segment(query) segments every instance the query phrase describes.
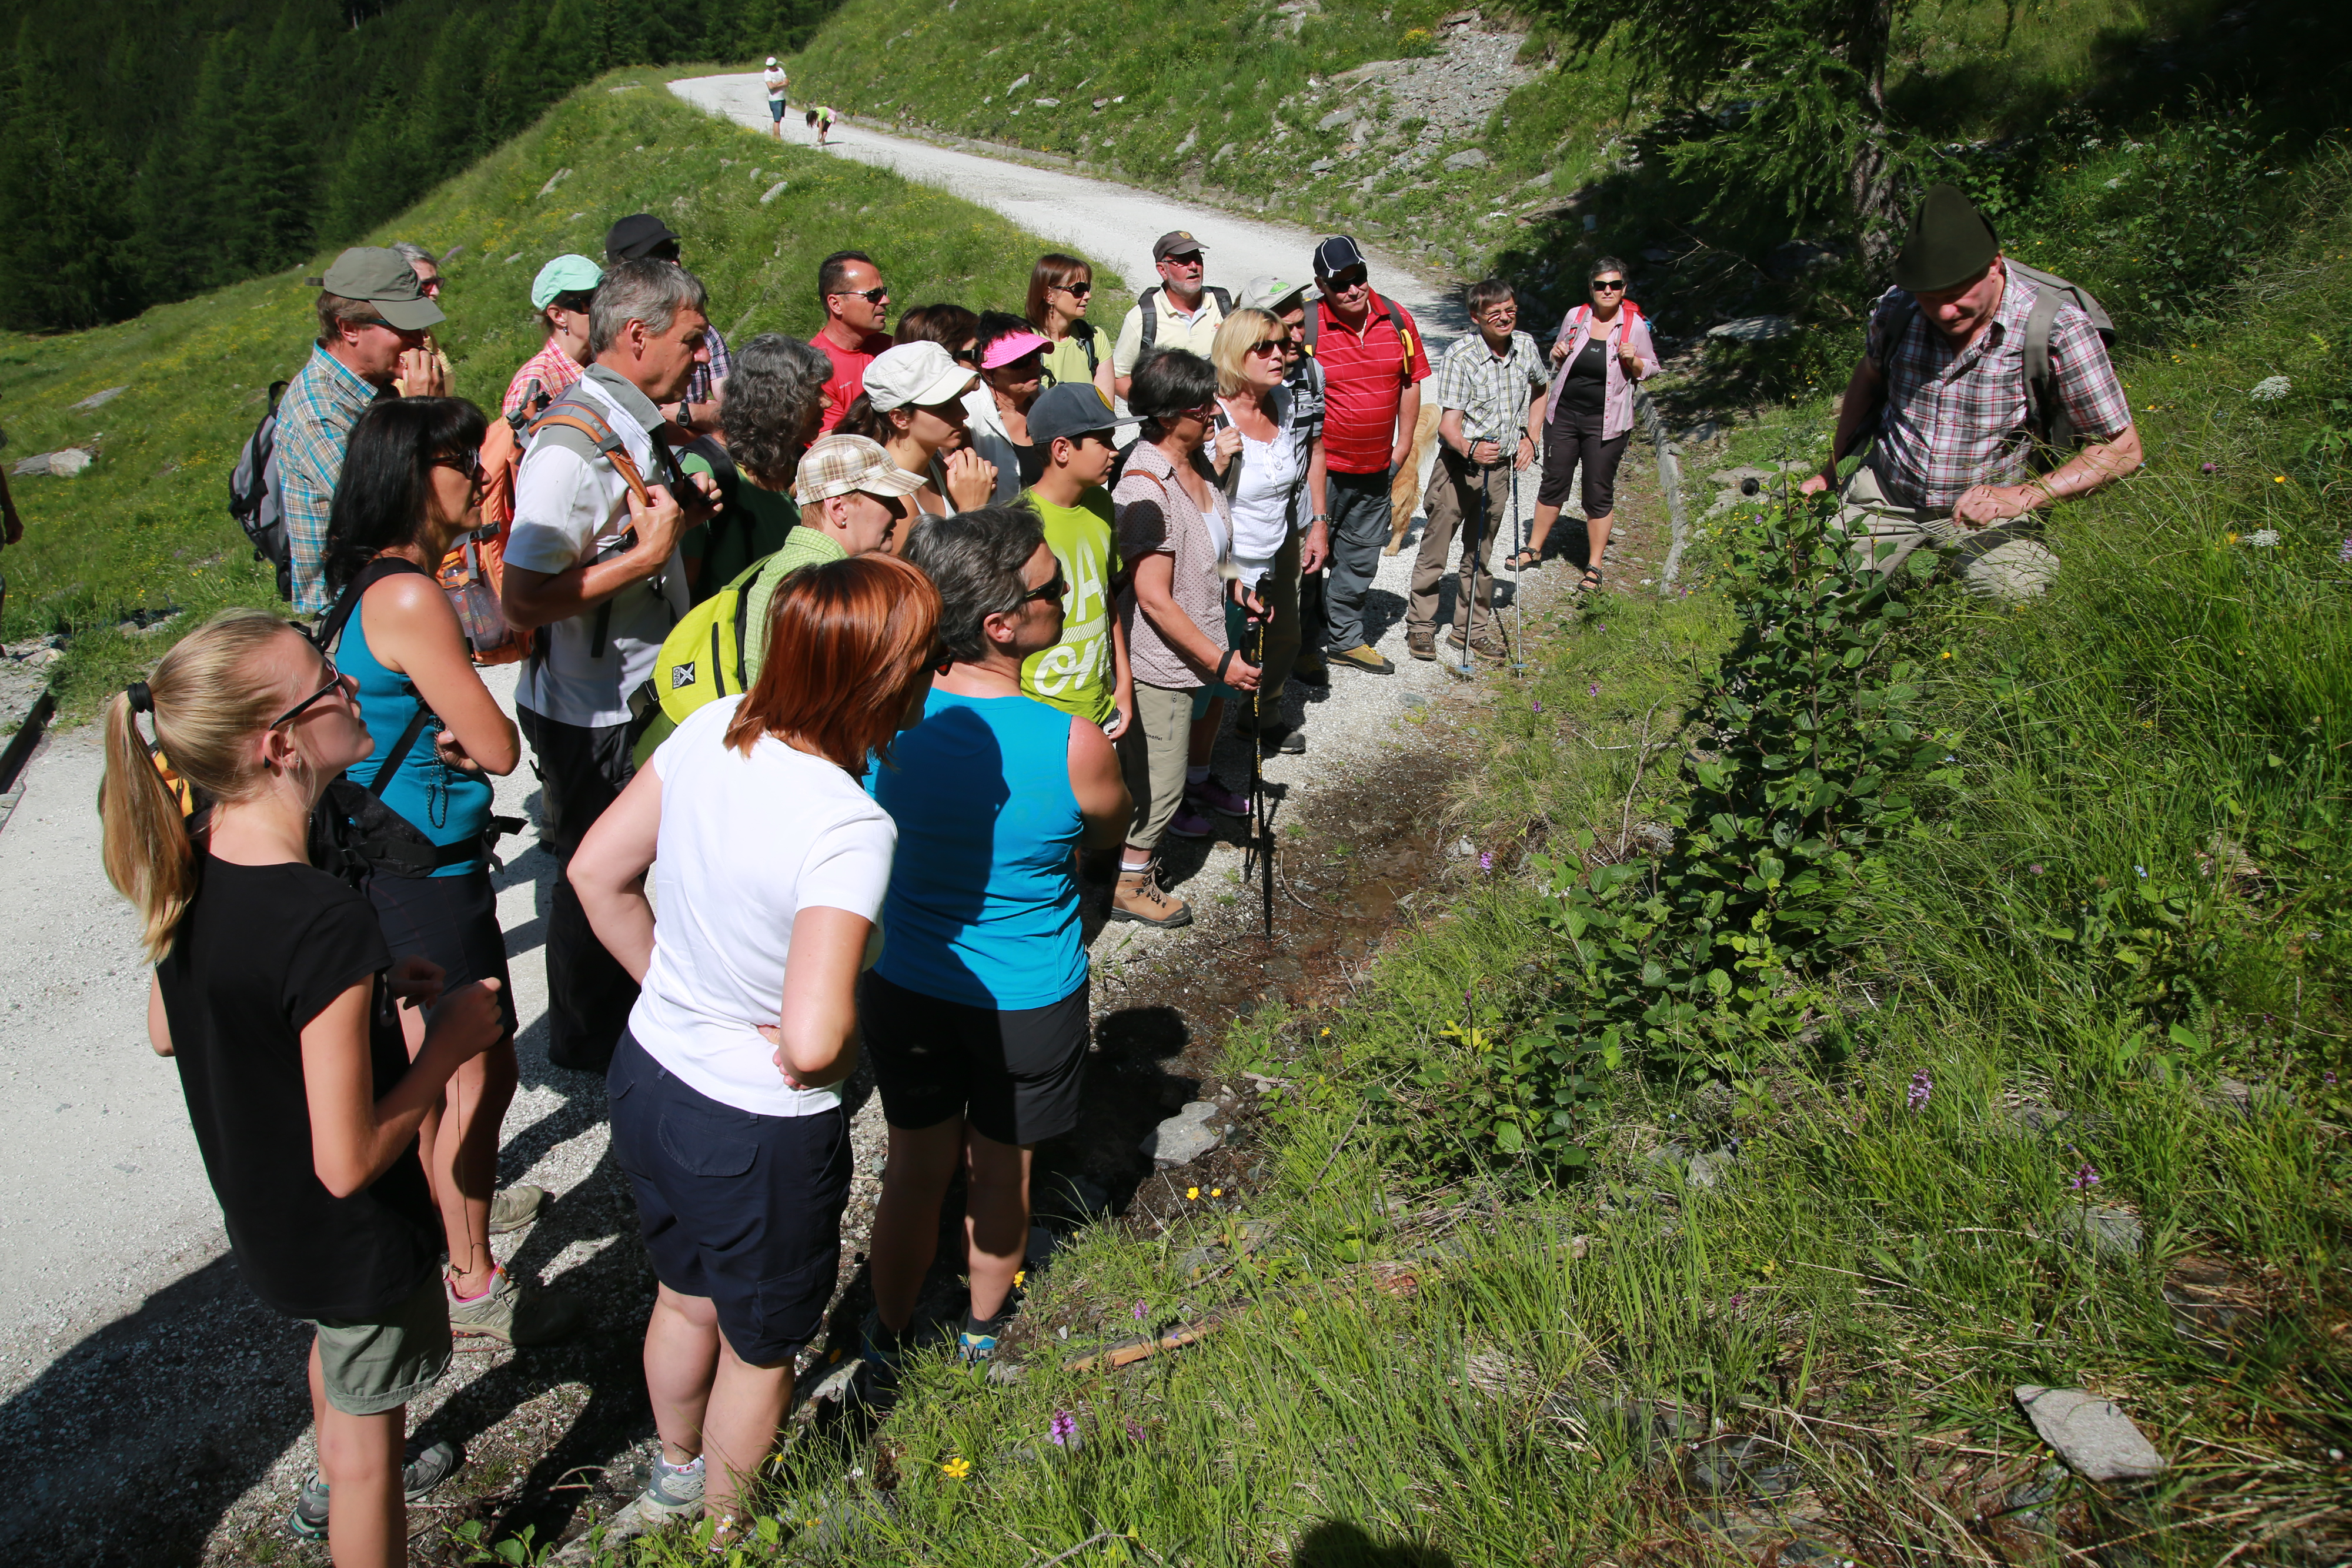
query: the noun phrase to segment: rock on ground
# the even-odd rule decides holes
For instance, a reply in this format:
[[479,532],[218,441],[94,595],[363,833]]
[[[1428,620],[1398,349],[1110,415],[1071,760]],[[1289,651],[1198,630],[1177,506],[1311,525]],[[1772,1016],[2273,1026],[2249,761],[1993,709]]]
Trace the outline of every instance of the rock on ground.
[[2024,1385],[2014,1395],[2043,1440],[2076,1472],[2095,1483],[2141,1479],[2161,1473],[2168,1465],[2132,1420],[2113,1403],[2078,1389],[2053,1389]]

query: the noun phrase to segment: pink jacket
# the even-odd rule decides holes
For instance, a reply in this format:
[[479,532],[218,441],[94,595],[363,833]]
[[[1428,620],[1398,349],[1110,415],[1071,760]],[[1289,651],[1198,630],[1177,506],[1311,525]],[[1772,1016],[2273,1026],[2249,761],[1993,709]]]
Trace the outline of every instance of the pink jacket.
[[[1614,346],[1625,330],[1632,329],[1642,380],[1656,373],[1660,366],[1648,324],[1633,303],[1627,299],[1621,308],[1618,319],[1608,327],[1602,440],[1612,440],[1629,430],[1633,423],[1633,387]],[[1581,351],[1591,333],[1591,308],[1589,304],[1573,307],[1563,319],[1555,343],[1565,346],[1566,353],[1556,368],[1547,402],[1546,423],[1555,417],[1569,369]]]

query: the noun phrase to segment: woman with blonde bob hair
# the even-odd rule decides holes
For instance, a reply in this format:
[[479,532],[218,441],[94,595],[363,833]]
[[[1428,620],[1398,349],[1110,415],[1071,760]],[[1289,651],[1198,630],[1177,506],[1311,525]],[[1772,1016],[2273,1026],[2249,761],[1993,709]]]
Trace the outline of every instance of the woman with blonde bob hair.
[[[1287,329],[1269,312],[1245,307],[1226,317],[1215,335],[1211,356],[1218,372],[1219,403],[1230,428],[1241,437],[1237,460],[1226,467],[1223,482],[1233,511],[1232,555],[1241,581],[1256,590],[1267,611],[1259,692],[1240,708],[1236,733],[1274,751],[1303,753],[1304,737],[1280,716],[1282,695],[1302,642],[1299,600],[1302,573],[1318,569],[1328,552],[1322,523],[1306,523],[1325,510],[1326,471],[1319,431],[1295,427],[1291,391],[1286,383]],[[1229,603],[1227,613],[1230,645],[1248,650],[1253,645],[1238,606]],[[1205,747],[1195,759],[1206,762]]]
[[[387,1568],[406,1562],[405,1508],[456,1468],[455,1450],[437,1443],[403,1469],[405,1406],[447,1369],[452,1341],[439,1264],[444,1235],[417,1154],[418,1128],[457,1071],[505,1036],[494,979],[441,995],[441,970],[419,956],[394,963],[369,900],[309,862],[309,823],[330,782],[374,750],[352,682],[297,630],[261,610],[228,610],[198,627],[109,706],[100,799],[106,873],[142,917],[147,955],[156,965],[147,1023],[155,1051],[173,1059],[240,1274],[268,1305],[317,1326],[308,1367],[321,1469],[302,1490],[289,1527],[305,1538],[327,1537],[336,1568]],[[401,998],[431,1008],[425,1036],[412,1064],[394,1004]]]
[[584,839],[569,872],[597,936],[642,988],[607,1075],[614,1152],[634,1189],[659,1288],[645,1340],[645,1366],[661,1445],[647,1487],[621,1518],[630,1534],[705,1511],[731,1519],[749,1477],[773,1449],[798,1352],[814,1338],[835,1281],[852,1159],[839,1085],[856,1065],[855,985],[875,946],[897,838],[890,817],[859,786],[871,755],[887,760],[897,731],[919,717],[937,653],[940,596],[922,572],[895,557],[874,552],[799,570],[772,601],[765,660],[749,693],[711,702],[683,721]]

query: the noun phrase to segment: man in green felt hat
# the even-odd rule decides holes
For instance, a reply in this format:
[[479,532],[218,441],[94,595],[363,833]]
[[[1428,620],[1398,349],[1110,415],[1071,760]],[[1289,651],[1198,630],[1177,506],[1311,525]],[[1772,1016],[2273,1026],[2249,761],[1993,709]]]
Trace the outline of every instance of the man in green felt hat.
[[1964,586],[1989,596],[2015,601],[2041,592],[2056,571],[2057,560],[2039,540],[2038,510],[2059,498],[2084,495],[2141,466],[2142,444],[2106,350],[2108,321],[2094,299],[2073,285],[2004,257],[1990,224],[1958,188],[1939,183],[1927,190],[1894,267],[1895,283],[1874,309],[1864,354],[1846,389],[1828,464],[1801,487],[1814,494],[1835,483],[1838,462],[1871,437],[1868,454],[1843,491],[1848,531],[1869,545],[1879,569],[1891,571],[1922,545],[1948,549]]

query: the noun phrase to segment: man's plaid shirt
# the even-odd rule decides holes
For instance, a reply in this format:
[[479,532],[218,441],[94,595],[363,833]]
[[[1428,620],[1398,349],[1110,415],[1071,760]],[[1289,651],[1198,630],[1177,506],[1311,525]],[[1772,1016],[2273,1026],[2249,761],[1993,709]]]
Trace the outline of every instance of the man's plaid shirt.
[[1490,441],[1500,445],[1504,461],[1515,457],[1519,436],[1524,435],[1532,396],[1549,386],[1550,372],[1530,333],[1514,330],[1508,352],[1498,359],[1475,329],[1455,340],[1439,363],[1436,395],[1439,408],[1462,410],[1464,442]]
[[276,457],[283,513],[289,537],[294,609],[304,614],[321,613],[332,606],[324,579],[322,558],[331,507],[352,429],[380,391],[315,344],[310,360],[288,385],[278,410]]
[[731,354],[722,335],[714,325],[706,332],[706,343],[709,350],[708,363],[696,362],[682,397],[687,402],[698,404],[717,401],[717,385],[731,376]]
[[[1889,289],[1874,308],[1869,330],[1868,358],[1885,368],[1887,383],[1872,464],[1886,500],[1902,507],[1948,513],[1973,486],[2020,484],[2029,474],[2032,442],[2028,422],[2023,356],[2025,329],[2040,288],[2011,273],[1995,317],[1966,349],[1957,351],[1904,290]],[[2049,341],[2053,382],[2080,438],[2095,442],[2111,441],[2131,424],[2129,404],[2097,332],[2080,310],[2066,303],[2055,315]],[[1909,322],[1889,359],[1883,343],[1897,315],[1907,310]]]

